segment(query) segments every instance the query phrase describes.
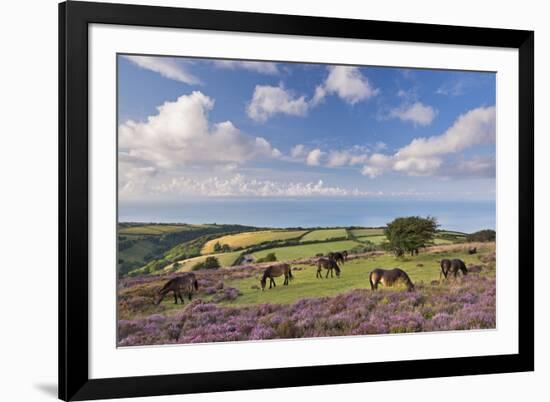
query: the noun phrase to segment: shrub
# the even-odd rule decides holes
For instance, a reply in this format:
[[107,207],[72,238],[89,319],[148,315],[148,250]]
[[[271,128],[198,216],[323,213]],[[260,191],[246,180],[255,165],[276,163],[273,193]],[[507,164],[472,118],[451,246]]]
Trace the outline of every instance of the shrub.
[[485,229],[487,230],[483,230],[467,235],[467,241],[470,242],[484,242],[495,241],[496,239],[496,232],[493,230]]
[[194,271],[204,269],[215,269],[220,267],[220,265],[219,261],[216,257],[212,256],[208,256],[203,262],[200,262],[194,265],[191,269]]
[[261,258],[256,261],[258,263],[268,262],[272,262],[277,261],[277,259],[275,253],[270,253],[265,256],[266,257]]

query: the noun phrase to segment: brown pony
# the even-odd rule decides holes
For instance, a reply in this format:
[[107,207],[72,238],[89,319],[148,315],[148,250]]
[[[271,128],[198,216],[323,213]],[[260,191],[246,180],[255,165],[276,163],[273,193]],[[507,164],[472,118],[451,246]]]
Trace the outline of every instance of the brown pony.
[[468,271],[465,264],[463,260],[457,259],[450,260],[448,259],[444,259],[440,261],[441,272],[440,273],[440,281],[442,274],[446,280],[451,273],[455,278],[458,276],[459,271],[466,276]]
[[293,278],[290,265],[285,263],[281,263],[279,264],[271,265],[265,269],[262,277],[260,282],[261,284],[262,291],[264,291],[268,277],[270,280],[270,284],[269,288],[276,287],[276,284],[273,277],[278,277],[284,275],[284,281],[283,285],[288,285],[290,280],[294,279]]
[[322,278],[322,270],[323,268],[327,270],[327,273],[325,278],[328,278],[329,272],[330,274],[332,279],[333,275],[333,271],[334,269],[336,271],[336,275],[339,279],[340,273],[340,268],[337,263],[335,259],[329,258],[319,258],[317,262],[317,266],[318,266],[316,277],[318,278]]
[[400,268],[396,268],[389,270],[379,268],[372,270],[369,276],[370,285],[372,290],[378,290],[378,284],[381,283],[386,287],[390,287],[394,285],[397,281],[403,281],[406,285],[409,292],[414,290],[414,285],[405,271],[401,270]]
[[184,304],[184,300],[182,296],[182,291],[187,291],[189,300],[192,300],[192,294],[193,290],[198,290],[198,282],[196,278],[194,273],[188,272],[167,281],[163,287],[158,292],[155,298],[154,304],[158,305],[171,290],[174,294],[175,304],[178,304],[178,298],[180,299],[182,304]]
[[342,253],[340,252],[329,252],[327,255],[328,258],[335,261],[337,263],[339,262],[343,264],[345,260],[347,257],[347,252]]
[[468,250],[468,254],[471,255],[476,254],[477,252],[477,247],[470,247]]

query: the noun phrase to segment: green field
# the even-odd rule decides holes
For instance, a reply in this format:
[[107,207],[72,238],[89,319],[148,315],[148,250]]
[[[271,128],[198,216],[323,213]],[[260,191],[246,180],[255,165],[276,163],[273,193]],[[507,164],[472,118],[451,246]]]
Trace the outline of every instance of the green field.
[[391,255],[380,256],[375,259],[359,259],[349,261],[342,265],[341,278],[324,278],[326,271],[323,272],[323,279],[316,279],[316,266],[298,265],[302,270],[292,272],[294,277],[289,286],[283,286],[283,277],[275,279],[278,287],[263,292],[256,288],[259,284],[259,277],[254,277],[228,282],[228,286],[238,288],[242,294],[235,300],[225,304],[234,305],[248,305],[260,303],[291,303],[303,298],[311,297],[332,296],[351,290],[359,288],[370,288],[368,277],[371,270],[378,267],[390,268],[399,267],[405,270],[409,275],[412,281],[416,283],[423,282],[428,283],[433,280],[438,280],[440,270],[438,260],[445,258],[460,258],[467,263],[479,264],[478,255],[470,255],[464,252],[442,253],[437,254],[429,253],[422,253],[417,256],[408,258],[397,258]]
[[255,258],[261,258],[270,253],[275,253],[278,261],[289,261],[297,259],[313,257],[319,253],[325,254],[331,251],[339,251],[348,250],[360,244],[354,241],[346,240],[338,241],[294,246],[282,247],[259,251],[254,253]]
[[267,231],[261,231],[247,232],[223,236],[209,241],[204,245],[201,251],[202,254],[206,254],[213,253],[215,244],[219,242],[220,246],[225,244],[232,248],[242,247],[243,248],[271,241],[280,241],[298,238],[308,231],[304,230],[295,230],[291,231],[277,230],[269,230]]
[[450,240],[439,238],[435,238],[433,241],[435,245],[441,245],[452,244],[454,243]]
[[168,233],[177,232],[187,230],[192,230],[202,226],[196,225],[188,225],[184,224],[180,225],[171,225],[151,224],[149,225],[135,226],[131,226],[122,228],[118,231],[119,235],[160,235]]
[[363,242],[368,241],[376,245],[380,244],[386,241],[387,241],[387,237],[384,235],[372,235],[368,236],[356,237],[358,238],[356,239]]
[[[176,271],[181,272],[189,271],[196,264],[204,261],[208,257],[213,256],[217,258],[219,262],[221,267],[228,267],[234,264],[238,257],[240,256],[241,252],[231,252],[225,253],[215,254],[200,256],[180,261],[181,267]],[[165,268],[165,271],[171,271],[172,267],[172,264]]]
[[363,228],[361,229],[352,229],[351,231],[352,235],[359,238],[359,237],[363,237],[375,235],[383,235],[385,229],[381,228]]
[[329,229],[315,230],[310,232],[303,236],[300,240],[301,242],[312,241],[322,241],[326,240],[333,239],[347,238],[347,233],[346,229],[342,228],[338,228],[336,229]]

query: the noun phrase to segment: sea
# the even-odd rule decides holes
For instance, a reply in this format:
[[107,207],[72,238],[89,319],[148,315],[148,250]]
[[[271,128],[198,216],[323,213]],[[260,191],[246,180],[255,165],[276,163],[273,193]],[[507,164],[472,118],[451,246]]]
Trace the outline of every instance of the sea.
[[326,227],[349,226],[378,227],[385,225],[398,217],[410,216],[435,217],[441,229],[470,233],[483,229],[496,229],[496,201],[435,201],[417,200],[343,199],[339,198],[309,199],[220,199],[192,200],[179,202],[129,203],[119,203],[119,222],[191,223],[196,224],[212,223],[225,224],[239,224],[260,227],[278,228],[295,227]]

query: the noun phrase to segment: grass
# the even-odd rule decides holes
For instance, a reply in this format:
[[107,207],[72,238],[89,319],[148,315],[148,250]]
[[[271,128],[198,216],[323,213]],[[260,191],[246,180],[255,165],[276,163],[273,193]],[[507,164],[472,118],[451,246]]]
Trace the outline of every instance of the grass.
[[372,243],[377,245],[382,243],[385,241],[387,241],[387,237],[384,235],[369,235],[371,236],[367,236],[357,237],[357,240],[362,241],[367,241],[372,242]]
[[188,225],[165,225],[149,224],[151,225],[134,226],[126,227],[119,230],[117,234],[122,235],[160,235],[168,233],[177,232],[185,230],[191,230],[195,227]]
[[[181,266],[178,270],[178,272],[183,272],[190,271],[193,266],[198,263],[203,261],[207,258],[212,256],[217,258],[219,262],[221,267],[228,267],[232,265],[240,255],[241,252],[231,252],[227,253],[223,253],[200,256],[180,261]],[[169,271],[172,269],[173,263],[165,268],[165,271]]]
[[308,233],[301,238],[300,242],[311,241],[322,241],[330,239],[347,238],[347,234],[346,229],[342,228],[338,228],[336,229],[329,229],[315,230]]
[[433,241],[435,243],[433,244],[439,245],[452,244],[454,243],[450,240],[439,238],[435,237]]
[[407,272],[414,283],[422,282],[427,283],[439,279],[440,268],[438,261],[443,258],[460,258],[467,264],[480,264],[478,255],[468,255],[466,251],[454,252],[449,251],[440,253],[422,253],[418,256],[407,258],[397,258],[391,255],[384,255],[373,259],[360,259],[347,261],[342,267],[342,273],[340,278],[324,278],[326,271],[323,272],[323,279],[316,279],[316,266],[298,265],[303,270],[293,271],[294,280],[287,286],[282,286],[283,278],[276,278],[277,287],[263,292],[252,286],[259,286],[259,277],[254,277],[228,282],[227,285],[239,289],[242,295],[233,301],[224,303],[231,306],[248,305],[263,303],[292,303],[302,298],[328,296],[334,296],[354,289],[365,288],[370,288],[368,277],[371,270],[378,267],[389,268],[400,267]]
[[255,258],[261,258],[270,253],[274,253],[279,261],[289,261],[297,259],[312,257],[319,253],[325,254],[331,251],[342,251],[351,249],[360,244],[350,240],[343,240],[339,241],[321,243],[273,248],[266,250],[264,250],[254,253]]
[[300,237],[308,231],[302,230],[286,231],[270,230],[268,231],[261,231],[247,232],[223,236],[209,241],[204,245],[201,251],[202,254],[206,254],[213,253],[215,244],[218,243],[221,245],[226,244],[232,248],[240,247],[245,248],[254,245],[270,241],[279,241],[293,239]]
[[351,232],[355,237],[362,237],[374,235],[382,235],[385,229],[381,228],[363,228],[361,229],[352,229]]

